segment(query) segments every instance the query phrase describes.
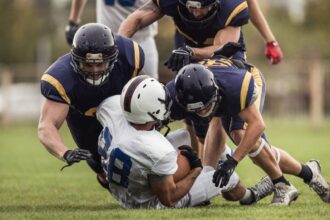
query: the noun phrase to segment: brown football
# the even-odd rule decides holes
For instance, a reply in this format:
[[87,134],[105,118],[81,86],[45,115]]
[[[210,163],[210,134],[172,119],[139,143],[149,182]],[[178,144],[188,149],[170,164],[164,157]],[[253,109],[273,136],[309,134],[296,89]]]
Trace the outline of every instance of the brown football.
[[178,150],[178,156],[177,160],[178,168],[176,172],[175,172],[173,176],[174,180],[174,182],[177,182],[181,180],[189,174],[190,170],[190,165],[188,159],[184,156],[180,154],[180,150]]

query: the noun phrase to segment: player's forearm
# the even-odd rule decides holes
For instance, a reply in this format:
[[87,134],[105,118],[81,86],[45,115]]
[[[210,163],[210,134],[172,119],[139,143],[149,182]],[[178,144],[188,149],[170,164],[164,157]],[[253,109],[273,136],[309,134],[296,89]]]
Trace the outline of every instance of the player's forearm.
[[247,0],[247,1],[249,8],[250,19],[254,25],[258,30],[266,42],[274,41],[275,39],[275,38],[264,16],[256,0]]
[[253,123],[249,123],[246,129],[244,136],[239,144],[232,157],[237,161],[239,161],[243,159],[248,153],[250,153],[253,148],[256,144],[258,140],[263,132],[265,128],[265,127],[264,123],[260,121],[257,121]]
[[142,28],[141,21],[141,20],[133,18],[135,17],[130,15],[122,22],[119,28],[118,33],[120,35],[131,38],[138,30]]
[[61,160],[63,160],[63,156],[64,154],[68,149],[63,142],[60,136],[60,134],[57,128],[56,127],[46,123],[40,123],[38,127],[38,136],[40,141],[49,152],[56,157]]
[[170,195],[171,202],[171,206],[173,206],[189,192],[193,184],[201,172],[202,168],[199,167],[192,170],[191,171],[185,178],[176,183],[176,186],[172,191]]
[[72,21],[77,24],[80,22],[80,18],[85,6],[87,2],[87,0],[72,0],[70,13],[69,20]]
[[219,49],[222,45],[214,45],[210,46],[202,48],[192,48],[193,50],[193,54],[192,58],[196,60],[200,60],[205,59],[212,57],[215,51]]

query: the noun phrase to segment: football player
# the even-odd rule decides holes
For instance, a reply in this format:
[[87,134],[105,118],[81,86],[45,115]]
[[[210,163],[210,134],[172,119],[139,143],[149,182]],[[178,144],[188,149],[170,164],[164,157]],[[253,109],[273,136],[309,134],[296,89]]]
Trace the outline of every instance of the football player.
[[202,166],[200,159],[187,147],[179,147],[181,154],[187,158],[191,169],[187,176],[175,183],[173,179],[173,175],[177,169],[177,154],[175,147],[189,144],[190,138],[186,138],[186,143],[182,142],[176,132],[171,133],[171,143],[159,132],[155,128],[158,123],[167,119],[172,102],[165,86],[160,83],[155,79],[141,75],[130,80],[124,88],[121,96],[113,96],[103,101],[97,110],[96,115],[103,127],[99,140],[99,152],[102,158],[102,164],[109,182],[110,191],[123,208],[143,208],[186,207],[198,205],[221,193],[231,191],[233,196],[240,197],[244,194],[245,188],[240,185],[238,176],[235,172],[230,178],[228,185],[220,189],[211,182],[215,169],[210,166]]
[[321,198],[324,202],[330,202],[330,187],[321,174],[321,170],[319,162],[315,160],[308,161],[305,165],[301,164],[286,152],[269,144],[264,134],[265,124],[261,115],[263,107],[265,95],[265,81],[260,71],[253,66],[240,61],[228,59],[220,56],[216,56],[199,64],[190,64],[182,68],[174,80],[170,82],[167,86],[173,100],[173,104],[171,110],[171,117],[177,120],[187,116],[193,120],[202,120],[211,121],[209,130],[206,139],[206,143],[213,143],[206,146],[206,151],[205,155],[212,155],[207,152],[216,152],[218,148],[216,132],[218,124],[212,119],[220,117],[227,133],[237,147],[232,155],[226,154],[227,160],[219,162],[213,180],[216,186],[222,187],[226,185],[232,173],[241,160],[247,155],[259,166],[267,173],[273,185],[274,196],[271,204],[282,205],[288,205],[298,197],[298,193],[295,187],[288,182],[283,175],[282,172],[294,175],[303,179]]
[[[124,36],[132,37],[134,33],[156,21],[165,15],[172,17],[176,28],[175,49],[165,64],[174,71],[178,71],[182,66],[188,63],[192,60],[197,60],[210,57],[218,49],[227,42],[240,42],[243,48],[232,55],[237,59],[245,59],[245,48],[243,36],[241,30],[241,26],[246,24],[249,18],[246,0],[240,0],[226,1],[210,0],[150,0],[150,1],[130,15],[121,25],[118,33]],[[198,151],[198,155],[202,157],[203,148],[203,143],[208,126],[208,124],[198,124],[198,131],[192,129],[192,122],[186,120],[187,128],[191,134],[194,149]],[[222,128],[219,133],[225,145],[225,133]],[[198,141],[195,135],[197,133]]]
[[[119,94],[124,86],[130,79],[138,74],[143,67],[144,61],[144,54],[140,46],[135,42],[129,39],[119,36],[115,36],[109,28],[102,24],[90,23],[80,27],[74,37],[71,52],[61,57],[50,66],[43,75],[41,79],[41,93],[46,98],[42,106],[38,129],[38,135],[41,142],[49,152],[59,159],[64,161],[69,165],[86,159],[88,164],[97,174],[97,178],[100,183],[105,183],[105,178],[97,149],[98,137],[102,127],[95,117],[96,107],[107,97]],[[72,150],[65,144],[60,135],[59,131],[65,119],[69,128],[73,138],[78,147]]]
[[[117,33],[120,25],[124,19],[136,9],[140,7],[148,1],[146,0],[128,0],[124,1],[106,0],[96,0],[96,19],[98,23],[102,23],[111,28],[114,33]],[[157,24],[156,22],[151,25],[137,32],[133,39],[144,49],[145,56],[149,58],[145,60],[145,64],[143,68],[143,72],[155,78],[158,78],[158,53],[154,37],[157,35]],[[88,0],[72,0],[71,9],[69,19],[69,23],[66,28],[66,37],[67,41],[71,46],[73,37],[78,28],[79,23],[81,15]]]

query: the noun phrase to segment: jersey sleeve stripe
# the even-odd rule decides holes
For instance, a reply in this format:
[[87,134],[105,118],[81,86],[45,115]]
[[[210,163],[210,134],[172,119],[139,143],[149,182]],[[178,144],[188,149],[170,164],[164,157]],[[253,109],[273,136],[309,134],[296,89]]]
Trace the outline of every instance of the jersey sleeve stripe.
[[255,103],[258,109],[260,109],[261,103],[264,100],[261,100],[263,88],[263,81],[260,74],[259,70],[255,67],[254,66],[251,70],[251,73],[257,86],[258,90],[258,95],[256,100]]
[[247,94],[249,87],[250,82],[252,75],[247,71],[243,80],[242,86],[241,88],[240,99],[241,109],[242,111],[245,107],[246,103]]
[[248,8],[247,2],[245,1],[243,2],[236,7],[232,12],[228,18],[225,24],[225,26],[228,26],[234,17],[242,11],[247,8]]
[[52,76],[46,73],[42,76],[41,80],[45,81],[49,83],[54,87],[55,87],[55,88],[61,96],[69,105],[71,104],[71,100],[70,99],[67,95],[64,88],[59,81]]
[[176,26],[177,31],[186,38],[192,42],[196,45],[198,45],[198,42],[196,41],[191,37],[186,34],[177,27],[179,26]]
[[134,49],[135,65],[135,67],[133,72],[133,76],[131,77],[135,77],[137,74],[139,70],[140,66],[140,52],[138,44],[134,41],[133,40]]

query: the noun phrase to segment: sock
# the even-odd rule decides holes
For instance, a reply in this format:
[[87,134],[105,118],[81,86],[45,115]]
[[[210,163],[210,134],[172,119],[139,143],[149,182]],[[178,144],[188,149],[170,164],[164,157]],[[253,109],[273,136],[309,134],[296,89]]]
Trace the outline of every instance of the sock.
[[300,173],[298,174],[298,178],[299,177],[303,179],[305,183],[309,183],[311,180],[313,176],[313,174],[310,168],[306,165],[303,165],[302,163],[302,168]]
[[255,202],[255,197],[251,190],[250,189],[246,189],[246,191],[244,195],[240,200],[240,202],[244,203],[245,204],[253,204],[251,203]]
[[276,179],[272,180],[272,181],[274,185],[280,182],[282,182],[286,184],[286,185],[290,185],[290,183],[286,180],[284,176],[282,174],[282,176]]

